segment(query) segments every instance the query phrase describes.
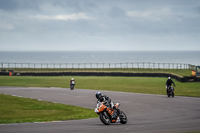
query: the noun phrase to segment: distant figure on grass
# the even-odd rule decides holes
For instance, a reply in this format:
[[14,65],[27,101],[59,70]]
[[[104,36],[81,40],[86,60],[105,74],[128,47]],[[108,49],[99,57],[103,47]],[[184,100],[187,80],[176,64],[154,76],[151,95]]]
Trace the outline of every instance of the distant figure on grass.
[[75,82],[74,78],[71,78],[70,83],[70,89],[73,90],[74,90]]

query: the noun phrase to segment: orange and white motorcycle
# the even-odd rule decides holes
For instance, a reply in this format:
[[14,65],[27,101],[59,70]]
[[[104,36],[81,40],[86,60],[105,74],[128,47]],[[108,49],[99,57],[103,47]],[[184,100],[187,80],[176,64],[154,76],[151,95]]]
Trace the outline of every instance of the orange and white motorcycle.
[[[114,104],[114,106],[112,109],[109,104],[110,103],[104,102],[98,102],[97,105],[96,109],[95,107],[95,112],[98,114],[100,119],[102,123],[106,125],[110,125],[110,123],[114,123],[119,122],[122,124],[126,124],[127,122],[127,118],[126,114],[122,111],[121,111],[117,108],[121,105],[118,103]],[[117,117],[113,118],[111,117],[114,112],[116,116]]]

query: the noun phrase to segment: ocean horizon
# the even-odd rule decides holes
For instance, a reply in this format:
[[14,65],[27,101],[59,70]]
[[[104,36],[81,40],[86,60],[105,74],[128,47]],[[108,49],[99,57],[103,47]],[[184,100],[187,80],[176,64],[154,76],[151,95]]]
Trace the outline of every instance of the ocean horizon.
[[196,65],[200,65],[200,51],[0,51],[0,63],[117,63],[134,62],[145,62],[164,63],[180,63]]

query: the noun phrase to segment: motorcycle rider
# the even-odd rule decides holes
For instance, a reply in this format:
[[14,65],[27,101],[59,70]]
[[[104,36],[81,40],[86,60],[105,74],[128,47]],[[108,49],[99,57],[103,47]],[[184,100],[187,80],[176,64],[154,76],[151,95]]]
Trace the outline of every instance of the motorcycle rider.
[[[100,92],[96,92],[95,95],[97,99],[97,103],[100,102],[104,102],[109,103],[109,104],[112,109],[116,109],[118,111],[120,110],[114,106],[114,104],[108,96],[104,95]],[[111,116],[112,119],[115,119],[117,116],[116,112],[115,114],[114,112]]]
[[166,90],[168,95],[168,91],[173,83],[174,87],[175,85],[175,84],[171,78],[172,77],[168,77],[168,80],[166,82]]
[[75,82],[74,78],[71,78],[70,83],[70,87],[73,86],[75,86]]

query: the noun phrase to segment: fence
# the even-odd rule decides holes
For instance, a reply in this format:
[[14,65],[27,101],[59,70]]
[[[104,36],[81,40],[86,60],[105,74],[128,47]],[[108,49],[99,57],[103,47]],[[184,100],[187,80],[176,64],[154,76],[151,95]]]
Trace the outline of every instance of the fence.
[[190,64],[176,63],[163,63],[145,62],[127,62],[125,63],[0,63],[0,68],[11,68],[15,69],[20,68],[34,68],[32,69],[39,68],[53,68],[51,69],[60,68],[64,68],[75,69],[75,68],[79,69],[83,69],[100,68],[122,68],[120,69],[129,68],[135,68],[142,69],[146,68],[153,69],[191,69],[195,66]]

